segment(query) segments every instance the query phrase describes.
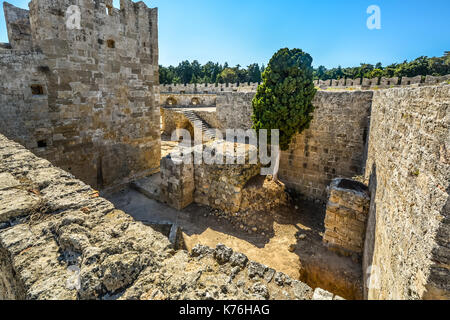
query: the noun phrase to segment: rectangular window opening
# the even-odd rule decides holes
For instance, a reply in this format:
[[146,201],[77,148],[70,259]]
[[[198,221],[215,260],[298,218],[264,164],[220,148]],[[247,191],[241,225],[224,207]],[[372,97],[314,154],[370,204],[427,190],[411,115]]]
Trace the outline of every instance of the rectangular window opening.
[[112,48],[111,49],[115,48],[115,41],[111,39],[109,40],[107,40],[107,44],[108,48]]
[[37,142],[38,148],[45,148],[47,147],[47,143],[46,140],[40,140]]
[[43,86],[41,85],[31,85],[31,90],[33,95],[43,95],[44,93]]

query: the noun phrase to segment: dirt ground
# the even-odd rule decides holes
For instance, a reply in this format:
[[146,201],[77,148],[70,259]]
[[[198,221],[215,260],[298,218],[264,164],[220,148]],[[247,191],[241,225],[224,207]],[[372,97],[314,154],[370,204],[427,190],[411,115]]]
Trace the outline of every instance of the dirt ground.
[[340,256],[326,249],[322,243],[323,224],[325,211],[324,207],[307,201],[298,201],[271,213],[261,213],[264,217],[264,225],[270,225],[270,232],[245,231],[236,226],[228,219],[213,213],[212,209],[193,204],[182,211],[178,211],[148,198],[136,191],[130,189],[126,189],[111,195],[104,195],[119,208],[138,220],[148,224],[169,223],[176,224],[182,228],[186,246],[189,251],[198,243],[209,246],[214,248],[217,244],[222,243],[236,251],[244,253],[252,260],[259,262],[309,284],[313,288],[320,287],[348,299],[362,299],[361,281],[362,277],[361,264],[353,261],[349,258]]

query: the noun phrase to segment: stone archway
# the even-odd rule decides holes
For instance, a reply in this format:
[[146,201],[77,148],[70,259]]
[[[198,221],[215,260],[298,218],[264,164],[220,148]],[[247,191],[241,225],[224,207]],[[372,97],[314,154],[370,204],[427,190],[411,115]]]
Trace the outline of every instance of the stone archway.
[[177,101],[174,97],[169,97],[166,101],[166,105],[170,107],[177,106],[178,102]]
[[195,97],[191,99],[191,105],[193,106],[197,106],[201,104],[200,101],[200,99],[196,97]]

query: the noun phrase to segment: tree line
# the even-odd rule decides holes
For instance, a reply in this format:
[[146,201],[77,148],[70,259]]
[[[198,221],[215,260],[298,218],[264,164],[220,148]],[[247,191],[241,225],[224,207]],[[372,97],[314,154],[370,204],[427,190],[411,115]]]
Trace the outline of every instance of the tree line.
[[257,82],[261,82],[261,76],[264,70],[264,65],[260,66],[256,63],[250,65],[246,68],[242,68],[239,64],[235,67],[230,67],[227,62],[223,65],[217,63],[209,62],[204,65],[200,64],[196,59],[192,62],[186,61],[181,62],[177,67],[171,66],[168,67],[160,66],[160,84],[178,84],[201,83],[234,83]]
[[[374,65],[361,62],[360,66],[345,68],[340,67],[329,69],[323,66],[314,69],[313,74],[314,80],[323,80],[349,78],[353,79],[360,78],[366,78],[370,79],[382,77],[412,77],[420,75],[425,76],[429,75],[436,76],[441,76],[450,74],[450,52],[446,52],[442,57],[432,57],[422,56],[410,62],[406,61],[385,66],[380,63]],[[265,69],[264,65],[260,66],[256,63],[250,65],[246,68],[242,68],[239,64],[235,67],[230,67],[227,62],[223,65],[217,63],[209,62],[204,65],[200,64],[196,59],[192,62],[186,61],[181,62],[177,67],[171,66],[168,67],[160,66],[160,84],[167,84],[211,83],[236,83],[261,82],[262,74]]]

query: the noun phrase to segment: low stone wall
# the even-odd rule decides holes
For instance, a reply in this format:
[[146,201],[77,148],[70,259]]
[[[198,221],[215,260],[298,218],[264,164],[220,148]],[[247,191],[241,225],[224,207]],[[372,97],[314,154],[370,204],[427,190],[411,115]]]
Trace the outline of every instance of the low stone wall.
[[[255,148],[249,145],[225,142],[217,142],[195,147],[184,147],[180,145],[161,161],[161,191],[160,200],[174,208],[181,210],[193,202],[213,208],[229,214],[252,212],[268,212],[282,205],[287,204],[287,196],[284,184],[273,182],[271,177],[260,176],[261,164],[249,164],[249,151]],[[226,164],[226,157],[231,154],[229,148],[233,148],[235,155],[240,147],[245,148],[246,164]],[[223,164],[204,162],[194,164],[195,154],[202,151],[223,159]],[[216,151],[211,151],[216,147]]]
[[[373,98],[366,178],[370,180],[371,203],[364,252],[364,271],[372,271],[365,274],[365,295],[370,299],[450,299],[450,244],[449,240],[450,186],[450,85],[413,88],[402,88],[376,91]],[[373,285],[367,287],[368,279]]]
[[346,256],[353,256],[358,261],[363,251],[365,232],[369,209],[370,199],[367,186],[359,182],[351,180],[338,178],[333,180],[329,188],[330,197],[327,205],[325,223],[325,232],[323,240],[330,250],[334,251]]
[[250,261],[246,256],[219,244],[215,250],[197,245],[189,255],[186,251],[175,251],[167,238],[151,228],[133,220],[130,216],[118,210],[108,201],[98,196],[97,192],[68,173],[51,165],[48,161],[37,157],[18,144],[11,141],[0,135],[0,299],[150,299],[154,300],[197,299],[237,299],[241,300],[268,299],[340,299],[332,294],[318,290],[314,298],[312,289],[307,285],[258,263]]

